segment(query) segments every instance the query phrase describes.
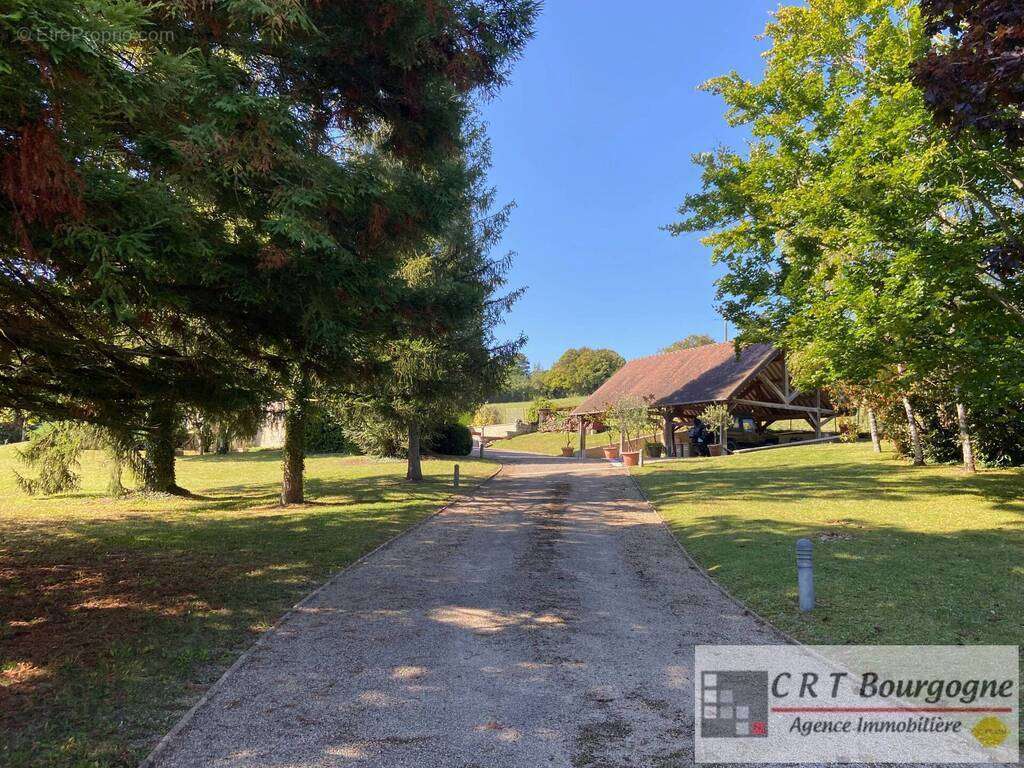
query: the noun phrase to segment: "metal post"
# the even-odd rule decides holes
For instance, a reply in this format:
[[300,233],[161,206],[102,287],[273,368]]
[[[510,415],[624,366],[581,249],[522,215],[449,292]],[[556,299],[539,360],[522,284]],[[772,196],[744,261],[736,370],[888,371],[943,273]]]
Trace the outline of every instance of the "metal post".
[[458,488],[460,484],[460,468],[459,464],[455,464],[454,466],[453,483],[454,488]]
[[800,610],[805,612],[813,610],[815,606],[815,599],[813,569],[813,543],[807,538],[798,540],[796,547],[799,606]]

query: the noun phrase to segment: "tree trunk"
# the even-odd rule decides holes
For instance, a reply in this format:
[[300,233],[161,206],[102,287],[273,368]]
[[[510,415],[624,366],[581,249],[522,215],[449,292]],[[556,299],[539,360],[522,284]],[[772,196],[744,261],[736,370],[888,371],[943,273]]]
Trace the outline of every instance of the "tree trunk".
[[908,397],[904,396],[902,400],[908,421],[908,426],[910,434],[913,456],[913,464],[919,466],[925,463],[920,433],[916,417],[911,403]]
[[959,428],[962,445],[964,467],[965,471],[972,473],[976,472],[976,465],[969,430],[966,409],[964,405],[958,402],[956,406]]
[[[917,420],[911,403],[908,396],[903,396],[902,401],[907,418],[910,437],[913,455],[913,464],[919,466],[925,463],[920,433]],[[905,373],[905,368],[903,364],[899,364],[896,369],[902,378]]]
[[284,419],[285,435],[283,454],[283,476],[281,500],[283,505],[304,503],[304,484],[305,432],[307,417],[308,395],[308,375],[303,371],[296,376],[291,393],[286,404]]
[[876,453],[881,453],[881,448],[877,417],[873,409],[868,407],[868,417],[870,432],[873,448]]
[[409,437],[408,444],[408,466],[406,479],[413,482],[421,482],[423,478],[421,463],[420,448],[420,433],[418,423],[412,422],[409,426],[408,433]]
[[145,442],[146,456],[146,465],[143,480],[145,491],[180,494],[185,491],[176,484],[175,451],[175,433],[178,428],[175,407],[171,405],[154,408],[151,414],[153,421]]

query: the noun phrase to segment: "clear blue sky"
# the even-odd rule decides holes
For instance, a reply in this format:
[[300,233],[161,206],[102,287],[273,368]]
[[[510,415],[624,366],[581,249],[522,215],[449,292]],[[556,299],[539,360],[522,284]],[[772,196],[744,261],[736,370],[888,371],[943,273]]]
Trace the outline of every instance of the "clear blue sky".
[[547,367],[569,346],[610,347],[629,359],[651,353],[690,333],[703,332],[720,339],[724,328],[713,307],[716,270],[696,236],[673,238],[658,228],[676,219],[675,210],[687,192],[698,188],[699,177],[689,158],[693,153],[743,141],[741,135],[725,126],[722,101],[696,89],[707,79],[734,69],[750,77],[761,71],[762,42],[755,40],[779,2],[766,0],[649,0],[631,5],[605,0],[548,0],[538,22],[536,36],[515,68],[510,85],[482,108],[494,150],[491,178],[501,200],[518,203],[501,248],[517,252],[510,285],[529,289],[509,316],[504,335],[528,334],[527,357]]

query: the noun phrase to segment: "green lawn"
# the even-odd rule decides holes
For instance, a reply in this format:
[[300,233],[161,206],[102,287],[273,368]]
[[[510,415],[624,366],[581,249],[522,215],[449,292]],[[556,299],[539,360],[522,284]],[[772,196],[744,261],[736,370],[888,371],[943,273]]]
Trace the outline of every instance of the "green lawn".
[[[498,408],[501,413],[501,423],[514,423],[517,419],[526,421],[526,412],[533,401],[520,401],[514,402],[490,403],[486,405]],[[556,398],[550,400],[557,407],[575,407],[587,399],[583,396],[570,396],[572,397]]]
[[[639,482],[689,552],[731,592],[782,629],[807,642],[893,644],[1024,643],[1024,474],[1019,470],[987,471],[971,477],[954,467],[915,467],[872,452],[864,443],[785,449],[732,457],[650,465],[634,471]],[[803,617],[796,607],[795,541],[803,536],[813,539],[818,609]]]
[[[499,450],[521,451],[531,453],[556,456],[561,454],[561,449],[566,443],[566,433],[547,433],[535,432],[493,442],[492,447]],[[587,436],[587,448],[606,445],[612,442],[618,443],[618,434],[610,430],[606,432]],[[579,442],[578,435],[574,433],[571,437],[571,444],[575,450],[579,450]]]
[[[425,483],[412,487],[403,481],[405,464],[352,457],[321,456],[308,459],[307,505],[285,509],[276,505],[280,472],[280,454],[269,450],[229,456],[187,457],[179,462],[179,481],[196,495],[191,499],[137,495],[118,500],[102,498],[107,474],[92,454],[83,463],[83,490],[58,497],[35,499],[23,495],[14,484],[14,447],[0,446],[0,654],[0,765],[46,768],[132,766],[225,668],[290,606],[335,571],[437,509],[451,498],[452,461],[424,461]],[[464,491],[497,468],[497,464],[461,459]]]

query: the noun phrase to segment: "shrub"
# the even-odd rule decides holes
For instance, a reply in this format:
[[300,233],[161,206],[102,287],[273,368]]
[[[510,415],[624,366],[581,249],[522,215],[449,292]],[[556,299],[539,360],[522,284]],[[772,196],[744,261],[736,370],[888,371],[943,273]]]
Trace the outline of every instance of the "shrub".
[[408,452],[408,434],[406,428],[384,414],[369,406],[353,405],[344,409],[343,428],[345,437],[363,454],[384,458],[404,458]]
[[22,429],[20,425],[11,421],[10,423],[0,423],[0,445],[4,444],[20,442],[22,438]]
[[142,460],[136,448],[101,428],[83,423],[62,421],[45,423],[30,433],[27,446],[17,452],[22,463],[37,472],[36,478],[27,478],[15,473],[16,481],[23,491],[30,495],[51,495],[76,490],[80,487],[79,458],[86,450],[100,450],[105,452],[110,474],[108,489],[113,495],[123,494],[122,475],[124,468],[131,468],[136,475],[141,472]]
[[308,453],[352,453],[352,447],[342,426],[341,419],[337,414],[318,410],[313,412],[307,420],[305,432],[305,448]]
[[536,397],[528,407],[526,413],[526,421],[529,423],[538,423],[540,419],[540,413],[542,410],[555,411],[555,404],[549,399],[542,397]]
[[473,444],[472,434],[466,426],[456,423],[445,423],[431,431],[425,442],[426,449],[437,454],[449,456],[467,456],[472,452]]
[[498,424],[502,423],[502,413],[500,409],[493,405],[483,405],[474,413],[473,421],[475,426],[485,426]]
[[[988,410],[981,409],[969,410],[970,427],[976,458],[982,465],[992,467],[1021,466],[1024,462],[1024,405],[1010,404]],[[922,445],[928,462],[956,464],[962,460],[959,430],[953,405],[918,395],[914,397],[913,404],[920,424]],[[897,399],[879,409],[878,414],[883,434],[891,440],[896,454],[907,458],[912,454],[906,416],[902,403]]]
[[702,421],[710,432],[717,435],[722,428],[729,429],[732,425],[733,421],[727,405],[720,403],[707,406],[698,418]]
[[629,442],[642,436],[650,422],[649,405],[648,401],[638,396],[625,395],[609,407],[605,415],[604,420],[623,435],[624,441]]

